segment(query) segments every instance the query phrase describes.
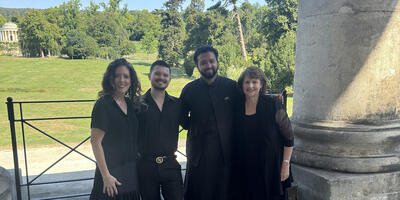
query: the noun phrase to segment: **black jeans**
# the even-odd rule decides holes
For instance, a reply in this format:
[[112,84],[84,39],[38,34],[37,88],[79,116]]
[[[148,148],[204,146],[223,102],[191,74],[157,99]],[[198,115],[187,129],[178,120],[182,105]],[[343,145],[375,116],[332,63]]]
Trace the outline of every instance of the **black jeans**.
[[138,161],[138,165],[139,184],[141,195],[143,200],[161,200],[160,193],[160,188],[164,200],[183,200],[183,183],[181,171],[181,167],[175,158],[164,160],[163,164],[158,164],[154,161],[146,160],[142,159]]

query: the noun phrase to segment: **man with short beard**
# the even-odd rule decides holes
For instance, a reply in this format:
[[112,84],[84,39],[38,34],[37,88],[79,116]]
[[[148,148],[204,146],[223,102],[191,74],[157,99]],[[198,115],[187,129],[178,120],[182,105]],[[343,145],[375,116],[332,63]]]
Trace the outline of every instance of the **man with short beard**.
[[217,50],[209,46],[205,46],[197,49],[194,55],[194,60],[201,77],[187,84],[183,89],[180,97],[184,107],[184,112],[189,122],[182,126],[188,129],[187,140],[187,169],[185,179],[185,193],[184,195],[186,200],[225,200],[230,199],[231,191],[229,191],[231,160],[231,151],[233,128],[233,123],[234,101],[237,97],[236,81],[217,75],[218,67],[218,54]]
[[160,186],[164,200],[183,200],[183,184],[180,165],[176,159],[175,153],[177,149],[179,129],[179,124],[182,123],[183,112],[182,105],[179,99],[171,96],[165,91],[168,86],[171,79],[171,74],[170,67],[166,62],[158,60],[151,65],[150,72],[148,76],[151,83],[151,87],[144,96],[144,101],[147,105],[139,115],[139,136],[138,140],[140,153],[138,165],[139,182],[141,194],[143,200],[160,200]]

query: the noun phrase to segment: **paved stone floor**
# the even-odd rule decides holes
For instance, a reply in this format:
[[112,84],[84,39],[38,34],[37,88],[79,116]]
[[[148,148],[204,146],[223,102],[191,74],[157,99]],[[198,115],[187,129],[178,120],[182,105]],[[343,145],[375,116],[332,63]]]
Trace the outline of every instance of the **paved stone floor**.
[[[34,181],[35,183],[71,179],[86,178],[90,178],[94,176],[95,164],[91,161],[80,155],[74,152],[72,152],[48,171]],[[30,181],[69,151],[69,149],[61,145],[36,148],[31,148],[27,149],[28,171]],[[92,180],[84,181],[68,183],[61,183],[46,185],[41,185],[33,186],[30,188],[31,198],[40,198],[52,196],[64,195],[74,193],[89,193],[92,186]],[[10,150],[0,150],[0,165],[12,173],[14,167],[12,151]],[[23,158],[24,153],[22,148],[19,151],[20,168],[22,173],[22,182],[26,183],[26,176],[25,166]],[[77,149],[77,150],[91,158],[94,159],[94,158],[90,144],[88,142]],[[182,164],[182,168],[185,168],[186,158],[177,152],[177,159]],[[179,151],[185,153],[185,140],[179,142]],[[67,199],[88,199],[87,195],[86,197],[72,198]],[[23,192],[23,196],[26,196],[27,191],[24,188]]]

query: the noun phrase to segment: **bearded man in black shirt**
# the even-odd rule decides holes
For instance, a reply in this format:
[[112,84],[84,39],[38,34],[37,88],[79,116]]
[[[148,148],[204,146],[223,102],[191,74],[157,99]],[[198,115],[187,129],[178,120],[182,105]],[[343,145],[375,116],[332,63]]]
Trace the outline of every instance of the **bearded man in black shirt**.
[[151,81],[151,87],[144,96],[144,101],[147,106],[139,115],[139,138],[138,138],[140,158],[138,164],[138,169],[140,189],[143,200],[160,200],[160,186],[164,200],[183,200],[183,184],[180,165],[176,159],[175,153],[177,149],[179,129],[179,124],[182,123],[183,115],[182,105],[179,99],[171,96],[165,91],[171,79],[171,73],[169,65],[163,61],[155,61],[150,68],[149,80]]
[[184,196],[186,200],[224,200],[231,199],[230,185],[231,157],[231,152],[233,128],[233,122],[234,102],[237,96],[236,82],[232,80],[218,75],[218,54],[217,50],[209,46],[198,48],[194,55],[194,61],[202,77],[187,84],[183,89],[180,98],[183,104],[185,116],[187,117],[188,123],[182,126],[188,129],[187,140],[187,169],[185,179],[185,192]]

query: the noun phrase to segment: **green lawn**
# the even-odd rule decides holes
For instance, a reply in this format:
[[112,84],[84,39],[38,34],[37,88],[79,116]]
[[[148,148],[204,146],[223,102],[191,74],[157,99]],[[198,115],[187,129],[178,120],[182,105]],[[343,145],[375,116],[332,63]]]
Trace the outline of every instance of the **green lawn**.
[[[5,147],[10,145],[9,122],[7,116],[7,111],[5,103],[7,97],[11,97],[16,101],[41,100],[64,100],[87,99],[96,99],[97,93],[100,89],[102,76],[110,60],[73,60],[54,58],[26,58],[8,57],[2,56],[0,59],[0,99],[4,102],[0,104],[0,146]],[[88,103],[74,103],[28,104],[23,104],[23,118],[76,116],[90,116],[93,102]],[[81,119],[77,120],[31,121],[31,123],[46,132],[63,141],[71,143],[75,143],[86,137],[89,133],[89,119]],[[184,85],[190,81],[183,73],[182,69],[173,69],[173,79],[170,84],[168,91],[171,95],[178,96]],[[27,143],[31,145],[51,144],[55,143],[49,139],[33,129],[25,125]],[[137,71],[144,93],[149,87],[149,82],[147,78],[150,63],[141,61],[133,61],[133,65]],[[18,135],[21,135],[21,126],[19,122],[16,127]],[[15,105],[16,118],[19,118],[19,106]]]
[[[5,102],[7,97],[11,97],[16,101],[45,100],[66,100],[89,99],[96,99],[97,93],[100,89],[102,76],[110,60],[93,59],[85,60],[74,60],[55,58],[25,58],[0,56],[0,101],[3,101],[0,105],[0,148],[10,148],[11,144],[9,124]],[[77,143],[89,135],[90,119],[74,120],[32,121],[30,123],[60,140],[72,144]],[[23,117],[26,119],[32,118],[78,116],[90,116],[93,102],[87,103],[74,103],[26,104],[23,105]],[[182,69],[172,69],[173,78],[167,91],[172,95],[179,96],[181,90],[191,79],[185,76]],[[47,145],[55,144],[55,142],[49,139],[32,128],[24,125],[27,142],[30,146]],[[144,92],[150,87],[149,82],[147,78],[147,74],[149,70],[150,62],[142,61],[131,61],[137,71]],[[21,142],[21,124],[17,122],[16,127],[19,142]],[[16,118],[20,117],[19,110],[19,106],[15,104]],[[291,115],[292,101],[290,97],[288,111]],[[182,137],[186,137],[183,133]]]

